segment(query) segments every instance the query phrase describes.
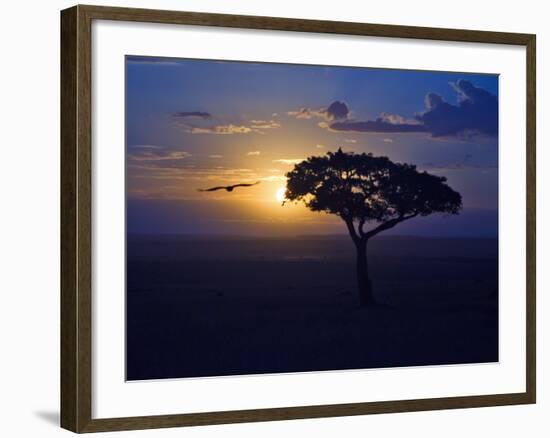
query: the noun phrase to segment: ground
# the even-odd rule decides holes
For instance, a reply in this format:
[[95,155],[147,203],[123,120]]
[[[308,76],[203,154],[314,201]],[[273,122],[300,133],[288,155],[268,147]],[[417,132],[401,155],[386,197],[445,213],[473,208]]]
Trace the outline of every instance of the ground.
[[496,239],[466,238],[435,239],[390,236],[373,238],[369,250],[370,270],[376,297],[382,304],[374,308],[360,308],[355,283],[353,243],[347,236],[282,238],[272,239],[130,235],[128,239],[127,304],[127,376],[129,380],[410,366],[489,362],[498,361],[498,244]]

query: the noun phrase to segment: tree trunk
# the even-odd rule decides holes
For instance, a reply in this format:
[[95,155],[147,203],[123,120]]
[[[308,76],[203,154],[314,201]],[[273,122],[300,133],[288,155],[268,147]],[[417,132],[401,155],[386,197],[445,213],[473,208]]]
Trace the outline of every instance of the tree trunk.
[[361,307],[368,307],[376,304],[373,294],[372,285],[368,272],[367,249],[367,241],[362,240],[356,244],[357,253],[356,268],[358,287]]

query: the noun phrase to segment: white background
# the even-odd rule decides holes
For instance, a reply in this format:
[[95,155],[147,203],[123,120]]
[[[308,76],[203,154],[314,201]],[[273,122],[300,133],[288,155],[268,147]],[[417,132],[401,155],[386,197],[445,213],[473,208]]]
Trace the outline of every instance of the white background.
[[[525,49],[520,47],[340,36],[328,36],[278,32],[99,21],[92,27],[93,152],[93,272],[92,276],[93,310],[93,418],[123,417],[198,412],[342,403],[525,392],[525,295],[517,293],[525,288],[525,233],[516,232],[525,228],[525,211],[515,206],[525,204]],[[499,363],[345,371],[325,373],[295,373],[201,379],[183,379],[124,383],[124,349],[125,274],[124,147],[124,54],[193,57],[318,64],[328,61],[340,65],[499,73],[499,160],[500,188],[499,205],[502,212],[499,222],[499,343]],[[359,59],[356,53],[369,53]]]
[[[64,1],[30,2],[5,4],[2,25],[2,68],[0,72],[2,127],[0,186],[3,201],[0,228],[0,282],[3,301],[0,308],[1,358],[0,362],[1,433],[11,437],[69,435],[56,427],[58,413],[59,249],[59,9],[72,5]],[[550,96],[543,78],[548,75],[545,43],[550,36],[545,20],[548,15],[540,2],[527,0],[509,7],[499,2],[460,1],[452,3],[398,0],[389,3],[341,1],[337,2],[255,1],[112,1],[107,4],[112,5],[340,20],[529,32],[538,33],[538,167],[539,171],[538,216],[538,315],[539,371],[548,363],[548,351],[541,348],[548,331],[548,324],[543,317],[546,312],[545,290],[550,285],[544,264],[550,242],[549,232],[541,226],[550,220],[550,212],[545,203],[547,179],[541,172],[549,163],[549,155],[543,148],[547,134],[542,123]],[[238,425],[109,434],[104,436],[147,436],[234,437],[278,437],[283,434],[298,436],[313,434],[320,436],[406,436],[439,437],[489,436],[512,437],[524,435],[542,438],[550,403],[545,375],[540,372],[538,405],[461,410]]]

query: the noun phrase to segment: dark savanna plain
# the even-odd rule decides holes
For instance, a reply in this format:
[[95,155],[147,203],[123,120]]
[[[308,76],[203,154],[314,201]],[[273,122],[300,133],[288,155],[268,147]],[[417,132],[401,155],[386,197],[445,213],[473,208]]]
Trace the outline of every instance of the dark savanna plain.
[[[135,380],[498,362],[498,77],[476,74],[127,57],[127,99],[126,379]],[[329,196],[321,190],[334,175],[320,174],[322,182],[304,198],[295,194],[310,188],[291,174],[311,157],[348,160],[343,173],[337,168],[340,187],[331,182]],[[367,250],[369,291],[376,300],[365,306],[358,289],[358,256],[361,238],[383,224],[381,231],[368,238]],[[407,184],[382,179],[401,170],[399,162],[416,165]],[[352,195],[371,193],[361,200],[362,210],[335,203],[346,190]],[[389,157],[388,168],[376,177],[364,164],[374,162],[371,157]],[[403,187],[422,189],[424,171],[433,176],[428,194],[408,193]],[[366,181],[385,181],[384,190],[365,187]],[[442,200],[441,185],[457,197]]]
[[380,237],[373,241],[370,253],[372,274],[376,295],[383,304],[370,309],[359,308],[354,273],[354,251],[347,236],[258,239],[163,236],[128,236],[129,254],[140,254],[128,257],[128,379],[137,379],[248,374],[487,362],[498,361],[497,260],[497,240],[481,238],[456,238]]

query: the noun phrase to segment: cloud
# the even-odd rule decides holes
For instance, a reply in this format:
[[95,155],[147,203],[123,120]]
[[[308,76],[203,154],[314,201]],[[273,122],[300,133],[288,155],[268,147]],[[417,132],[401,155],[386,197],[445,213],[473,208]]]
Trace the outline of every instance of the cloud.
[[325,146],[321,144],[317,144],[316,147],[317,149],[321,149],[325,148]]
[[458,106],[448,103],[439,95],[435,93],[429,93],[425,99],[426,111],[417,115],[416,119],[424,125],[433,137],[468,137],[474,134],[480,134],[495,137],[498,133],[498,98],[485,90],[474,85],[469,81],[462,79],[451,85],[458,94]]
[[249,151],[247,154],[247,156],[258,156],[262,153],[259,151]]
[[218,125],[207,127],[200,127],[194,126],[190,127],[189,132],[193,134],[210,134],[223,135],[240,134],[244,134],[254,132],[253,128],[243,125],[238,125],[229,124],[225,125]]
[[250,123],[251,123],[250,127],[253,129],[259,129],[257,130],[266,129],[271,129],[280,128],[281,124],[272,120],[267,121],[265,120],[251,120]]
[[238,125],[234,124],[225,124],[209,126],[200,126],[185,124],[185,128],[192,134],[214,134],[219,135],[242,134],[247,134],[251,133],[264,134],[263,130],[270,129],[275,129],[281,127],[281,124],[271,121],[266,121],[265,123],[249,124],[251,125],[241,124]]
[[389,138],[384,138],[383,141],[385,143],[393,143],[393,139]]
[[140,149],[166,149],[162,146],[156,145],[150,145],[146,144],[144,145],[134,145],[130,146],[133,148]]
[[311,119],[313,116],[312,112],[307,108],[303,107],[296,111],[291,111],[287,112],[287,115],[297,117],[295,118],[304,119]]
[[220,166],[207,166],[199,167],[193,166],[175,167],[165,166],[165,163],[137,163],[129,165],[132,178],[137,178],[165,180],[221,180],[229,182],[235,182],[241,180],[256,179],[261,175],[256,171],[252,169],[242,168],[231,168]]
[[[246,134],[251,133],[264,134],[263,130],[280,128],[281,124],[272,120],[251,120],[250,122],[237,124],[231,123],[213,123],[207,124],[201,123],[201,120],[211,120],[213,117],[210,113],[197,111],[187,111],[183,112],[174,113],[173,117],[177,119],[177,124],[185,129],[185,131],[194,134],[213,134],[217,135]],[[192,123],[190,119],[199,119]]]
[[285,176],[281,175],[271,175],[267,176],[260,177],[257,179],[264,181],[271,181],[269,182],[278,181],[286,181],[287,179]]
[[314,117],[324,118],[326,121],[330,121],[343,120],[347,118],[350,112],[348,107],[346,103],[339,101],[333,101],[329,106],[325,108],[315,109],[311,109],[307,107],[303,107],[296,111],[287,112],[287,115],[292,116],[299,119],[310,119]]
[[323,111],[327,120],[338,120],[347,119],[349,112],[349,108],[344,102],[336,101],[331,103],[327,109]]
[[141,161],[145,162],[156,161],[177,160],[181,160],[187,158],[192,155],[189,153],[184,151],[166,150],[162,147],[153,145],[139,145],[131,147],[138,150],[127,155],[130,161]]
[[209,119],[212,117],[210,113],[206,112],[196,111],[183,111],[181,112],[177,112],[173,114],[174,117],[179,118],[194,118]]
[[299,158],[295,159],[280,159],[272,160],[272,162],[277,163],[279,163],[289,165],[296,164],[304,160],[303,158]]
[[407,119],[399,115],[382,112],[380,115],[381,120],[390,124],[397,125],[417,125],[421,123],[418,120],[414,119]]
[[216,154],[212,154],[207,157],[214,159],[218,159],[223,158],[223,155]]
[[498,98],[483,88],[477,87],[468,80],[461,79],[450,84],[457,94],[457,104],[452,104],[445,101],[441,95],[431,92],[425,96],[424,101],[425,110],[412,118],[406,118],[400,115],[382,112],[379,117],[373,120],[354,120],[349,117],[350,112],[348,107],[345,103],[338,101],[333,102],[329,107],[316,111],[306,108],[288,114],[300,118],[323,117],[324,121],[318,123],[319,127],[336,132],[398,133],[428,133],[435,138],[469,138],[475,135],[482,135],[493,137],[498,136]]
[[357,143],[357,140],[355,139],[345,139],[344,142],[347,143]]
[[363,121],[351,121],[351,120],[340,122],[336,122],[329,125],[328,128],[333,131],[369,132],[376,133],[404,133],[425,132],[427,131],[426,127],[418,123],[402,123],[404,124],[393,123],[383,117],[380,117],[375,120]]

